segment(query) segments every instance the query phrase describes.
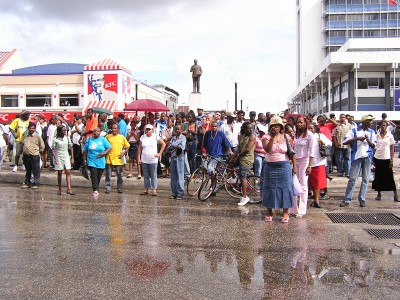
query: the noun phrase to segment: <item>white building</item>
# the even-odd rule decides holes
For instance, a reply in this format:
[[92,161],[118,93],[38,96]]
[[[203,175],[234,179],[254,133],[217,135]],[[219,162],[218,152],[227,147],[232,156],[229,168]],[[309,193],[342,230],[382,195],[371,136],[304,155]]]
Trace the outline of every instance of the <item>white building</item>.
[[385,111],[398,110],[394,103],[394,95],[393,86],[399,87],[399,75],[398,62],[400,62],[399,15],[399,5],[392,5],[386,0],[297,0],[297,87],[288,98],[288,105],[291,111],[317,114],[332,111]]

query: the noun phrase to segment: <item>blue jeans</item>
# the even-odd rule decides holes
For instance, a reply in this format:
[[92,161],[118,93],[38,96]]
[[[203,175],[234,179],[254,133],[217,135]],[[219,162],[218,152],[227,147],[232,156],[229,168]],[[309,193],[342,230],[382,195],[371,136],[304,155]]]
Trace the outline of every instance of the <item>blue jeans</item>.
[[344,174],[347,176],[349,175],[350,169],[350,148],[336,148],[335,151],[337,168],[339,174]]
[[360,168],[362,171],[362,181],[360,189],[358,196],[358,202],[365,202],[365,198],[369,179],[371,168],[371,161],[369,157],[364,157],[366,158],[361,158],[354,160],[350,170],[350,177],[347,186],[345,194],[344,201],[348,203],[351,201],[354,191],[356,182],[360,172]]
[[[143,163],[141,164],[144,177],[144,185],[145,189],[157,189],[157,167],[158,163],[149,164],[147,163]],[[171,166],[170,166],[171,168],[173,167]]]
[[105,183],[106,191],[110,191],[111,189],[111,176],[113,168],[115,168],[117,176],[117,191],[122,192],[123,179],[122,178],[122,166],[118,165],[119,166],[114,166],[110,164],[106,164],[106,170]]
[[172,158],[170,163],[171,189],[171,195],[177,197],[183,197],[184,195],[184,167],[185,161],[183,156],[180,157]]
[[262,176],[262,169],[263,165],[264,157],[259,155],[255,153],[254,156],[254,174],[258,176]]
[[197,144],[197,140],[192,140],[194,141],[189,141],[187,144],[187,156],[189,164],[191,174],[195,171],[196,167],[196,163],[195,159],[196,153]]

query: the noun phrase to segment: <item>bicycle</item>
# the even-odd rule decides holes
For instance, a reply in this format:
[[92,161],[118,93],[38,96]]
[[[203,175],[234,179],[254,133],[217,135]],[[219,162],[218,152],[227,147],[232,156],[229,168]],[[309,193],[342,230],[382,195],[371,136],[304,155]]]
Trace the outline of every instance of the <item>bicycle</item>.
[[202,155],[196,154],[195,158],[196,162],[199,157],[201,160],[200,168],[199,166],[187,179],[186,184],[186,189],[187,193],[189,196],[193,196],[197,194],[203,182],[206,172],[207,172],[206,167],[208,163],[208,161],[210,161],[212,157],[210,156],[205,157],[207,158],[203,158]]
[[[212,159],[216,161],[216,166],[215,170],[206,174],[198,192],[198,199],[202,201],[206,200],[214,193],[223,186],[227,192],[231,197],[239,199],[242,194],[242,190],[241,181],[238,174],[238,168],[233,167],[229,163],[212,158]],[[260,203],[262,200],[262,192],[263,178],[256,175],[251,175],[247,177],[247,195],[250,199],[249,203]]]

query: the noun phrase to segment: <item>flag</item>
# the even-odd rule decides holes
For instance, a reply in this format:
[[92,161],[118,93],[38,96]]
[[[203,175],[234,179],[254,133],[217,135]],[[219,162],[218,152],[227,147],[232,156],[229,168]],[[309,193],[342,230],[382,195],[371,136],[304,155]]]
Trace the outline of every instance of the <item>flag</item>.
[[388,0],[388,4],[391,5],[398,5],[397,0]]

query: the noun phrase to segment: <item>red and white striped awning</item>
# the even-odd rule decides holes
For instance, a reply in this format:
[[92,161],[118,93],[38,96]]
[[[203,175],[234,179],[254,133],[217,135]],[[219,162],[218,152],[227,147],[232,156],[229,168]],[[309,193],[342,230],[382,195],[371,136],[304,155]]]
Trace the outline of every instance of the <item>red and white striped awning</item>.
[[115,111],[115,109],[116,101],[109,101],[105,100],[101,101],[96,100],[92,101],[89,101],[84,110],[85,113],[89,108],[98,107],[110,110],[111,111]]
[[111,70],[122,70],[130,74],[131,74],[131,71],[111,59],[105,59],[95,63],[85,66],[85,70],[88,71]]

